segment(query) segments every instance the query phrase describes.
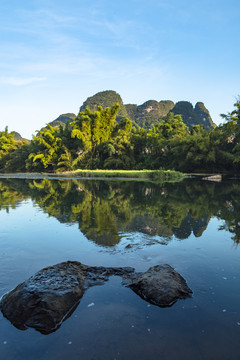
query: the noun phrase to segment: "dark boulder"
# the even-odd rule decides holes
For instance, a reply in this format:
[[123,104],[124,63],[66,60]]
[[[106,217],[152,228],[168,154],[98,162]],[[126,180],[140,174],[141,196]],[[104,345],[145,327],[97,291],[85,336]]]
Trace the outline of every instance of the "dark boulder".
[[30,327],[34,328],[44,334],[48,334],[56,330],[61,326],[62,322],[68,318],[76,308],[85,292],[91,286],[104,284],[110,276],[115,275],[123,277],[123,284],[130,288],[145,300],[155,305],[162,306],[170,306],[178,299],[182,299],[191,296],[191,291],[188,287],[184,279],[168,265],[159,265],[151,268],[144,273],[135,273],[133,268],[126,267],[124,268],[92,267],[73,261],[67,261],[41,270],[24,282],[19,285],[13,290],[3,296],[0,302],[0,308],[3,314],[13,325],[19,329],[24,330]]
[[96,285],[102,285],[112,275],[121,275],[135,271],[130,268],[114,268],[90,267],[77,262],[68,261],[41,270],[24,282],[20,284],[13,290],[3,296],[0,302],[0,308],[4,316],[10,320],[15,327],[24,330],[30,326],[43,333],[48,334],[56,330],[66,318],[70,316],[84,294],[87,288]]
[[137,274],[134,278],[125,281],[125,284],[133,290],[137,294],[142,298],[148,302],[161,307],[167,307],[171,306],[179,299],[184,299],[192,296],[192,290],[188,287],[186,282],[182,276],[178,273],[168,264],[163,265],[157,265],[148,269],[146,272]]

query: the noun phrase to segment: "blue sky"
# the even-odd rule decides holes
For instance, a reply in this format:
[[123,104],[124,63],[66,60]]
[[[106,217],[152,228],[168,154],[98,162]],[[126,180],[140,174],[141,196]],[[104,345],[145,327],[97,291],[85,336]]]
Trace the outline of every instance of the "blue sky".
[[117,0],[0,0],[0,131],[7,125],[11,131],[16,130],[28,139],[37,130],[63,113],[70,112],[77,113],[84,100],[99,91],[106,90],[115,90],[120,94],[124,102],[140,104],[150,99],[159,100],[169,99],[174,101],[187,100],[194,104],[201,100],[209,110],[215,123],[223,122],[218,114],[232,111],[235,99],[240,92],[240,74],[239,67],[240,49],[239,45],[240,23],[239,19],[240,9],[240,0],[147,0]]

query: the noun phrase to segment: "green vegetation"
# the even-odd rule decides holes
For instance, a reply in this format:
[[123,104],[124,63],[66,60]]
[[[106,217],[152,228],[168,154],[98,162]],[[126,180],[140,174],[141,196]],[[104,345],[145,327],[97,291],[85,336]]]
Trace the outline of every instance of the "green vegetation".
[[[0,131],[0,169],[4,169],[7,171],[12,168],[13,157],[15,153],[17,157],[18,157],[23,148],[26,147],[28,142],[25,140],[16,140],[15,137],[15,133],[13,132],[8,133],[8,128],[6,127],[4,131]],[[21,159],[19,159],[19,165],[16,166],[21,166]],[[24,169],[25,167],[25,162],[24,164]]]
[[197,102],[195,106],[194,111],[197,116],[198,120],[198,124],[200,124],[204,125],[205,129],[209,130],[210,129],[215,127],[214,123],[213,122],[209,112],[206,108],[202,102]]
[[117,102],[119,105],[119,110],[118,115],[119,119],[127,117],[128,115],[120,95],[114,91],[110,90],[106,90],[98,93],[93,96],[87,98],[87,99],[83,104],[80,109],[81,112],[83,112],[88,108],[92,111],[96,111],[100,105],[103,109],[104,109],[108,107],[113,107]]
[[[116,118],[117,121],[127,117],[132,121],[133,125],[137,128],[141,127],[147,130],[158,123],[161,118],[167,116],[170,112],[174,112],[174,114],[181,115],[184,123],[191,129],[193,125],[202,124],[208,130],[214,126],[210,114],[202,102],[198,102],[194,109],[191,103],[184,101],[174,104],[174,102],[170,100],[163,100],[159,101],[153,100],[148,100],[141,105],[131,104],[124,104],[120,95],[114,91],[110,90],[99,92],[98,93],[86,99],[79,111],[84,111],[88,108],[92,111],[96,111],[99,105],[104,109],[107,107],[112,107],[117,103],[120,105],[119,112]],[[55,126],[55,123],[50,123],[50,125]],[[60,118],[55,120],[61,120]]]
[[159,106],[160,116],[167,116],[168,113],[172,110],[174,106],[174,102],[173,102],[170,100],[162,100],[159,102]]
[[[164,173],[167,169],[185,172],[230,172],[235,173],[239,172],[240,158],[240,102],[238,98],[232,112],[222,116],[225,121],[223,125],[216,126],[208,130],[201,124],[192,126],[191,131],[179,115],[171,112],[159,119],[156,124],[149,129],[136,128],[128,118],[117,119],[120,109],[119,104],[104,109],[99,105],[95,112],[87,108],[63,126],[53,126],[49,124],[35,135],[31,142],[24,140],[16,140],[13,132],[9,133],[7,129],[0,133],[0,171],[5,172],[13,171],[44,172],[58,173],[66,171],[85,170],[157,170],[159,173],[144,173],[159,178],[168,177],[170,173]],[[157,102],[151,101],[144,104],[146,114],[153,112],[160,106]],[[203,103],[197,103],[198,111],[205,112]],[[193,109],[192,105],[188,103],[188,116],[192,113]],[[182,102],[177,105],[183,107],[186,103]],[[176,176],[171,173],[172,178]]]
[[76,115],[72,113],[66,113],[61,115],[56,119],[49,123],[53,127],[58,126],[56,127],[62,126],[64,127],[68,121],[69,122],[74,121],[74,120],[76,117]]
[[177,103],[174,106],[171,111],[175,114],[180,114],[182,117],[183,121],[188,127],[191,130],[194,126],[199,125],[203,125],[206,130],[209,130],[214,127],[214,125],[210,115],[208,111],[202,102],[197,102],[195,106],[195,108],[193,108],[193,106],[190,102],[186,101],[181,101]]
[[138,104],[127,104],[126,103],[125,108],[127,112],[127,117],[133,121],[134,119],[135,121],[138,106],[136,105]]
[[137,124],[141,127],[147,129],[149,129],[152,125],[156,125],[159,121],[161,115],[160,114],[160,107],[159,102],[158,102],[154,100],[148,100],[148,101],[141,105],[137,107],[137,111],[134,119]]
[[[166,170],[113,170],[101,170],[77,170],[73,171],[65,172],[61,175],[68,176],[88,177],[99,178],[119,178],[150,179],[158,181],[176,181],[184,179],[184,174],[180,172],[176,171]],[[58,173],[58,176],[62,174]]]
[[28,198],[28,196],[24,196],[21,192],[8,188],[10,187],[3,182],[5,181],[0,181],[0,210],[6,210],[7,214],[8,213],[10,209],[15,209],[20,202]]

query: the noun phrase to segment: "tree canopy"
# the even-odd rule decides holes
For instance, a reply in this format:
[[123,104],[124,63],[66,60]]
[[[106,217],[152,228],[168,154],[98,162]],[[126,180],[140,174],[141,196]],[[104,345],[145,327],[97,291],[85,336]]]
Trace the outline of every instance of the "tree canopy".
[[[47,124],[45,128],[37,131],[31,142],[22,139],[18,140],[14,137],[14,132],[9,133],[7,128],[0,132],[0,171],[43,171],[52,172],[81,169],[172,169],[186,172],[203,171],[213,172],[217,171],[238,172],[240,163],[240,98],[238,97],[234,106],[234,110],[222,116],[225,123],[207,130],[202,124],[194,125],[190,130],[183,121],[181,115],[171,112],[159,119],[156,124],[148,129],[137,127],[126,117],[117,121],[120,105],[116,103],[113,107],[103,109],[100,105],[94,111],[87,108],[79,113],[74,119],[70,118],[66,124],[57,126]],[[160,106],[150,102],[148,106]],[[198,108],[202,109],[200,102]]]

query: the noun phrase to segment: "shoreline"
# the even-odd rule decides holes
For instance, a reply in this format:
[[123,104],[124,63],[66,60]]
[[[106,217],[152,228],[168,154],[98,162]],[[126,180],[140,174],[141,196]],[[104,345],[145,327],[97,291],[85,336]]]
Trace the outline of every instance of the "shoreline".
[[95,179],[104,180],[108,179],[123,180],[138,180],[163,181],[161,182],[170,181],[178,181],[182,180],[187,176],[184,174],[179,172],[168,170],[119,170],[121,171],[115,170],[76,170],[78,171],[59,173],[0,173],[0,178],[33,179],[45,179],[45,178],[54,180],[69,179],[69,180],[76,179]]

